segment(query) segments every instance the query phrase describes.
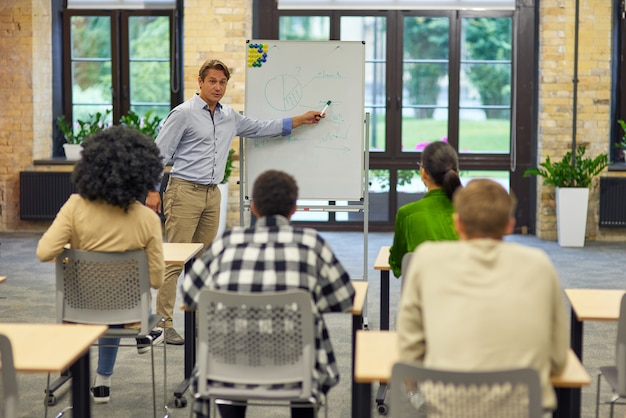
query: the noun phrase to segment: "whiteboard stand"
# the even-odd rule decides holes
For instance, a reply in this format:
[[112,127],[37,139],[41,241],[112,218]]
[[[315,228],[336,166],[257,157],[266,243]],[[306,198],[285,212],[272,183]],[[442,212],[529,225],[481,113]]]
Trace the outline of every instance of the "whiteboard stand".
[[[365,65],[366,57],[364,41],[307,41],[247,40],[246,45],[245,116],[257,120],[274,120],[321,109],[329,103],[324,122],[311,126],[302,126],[284,137],[251,137],[240,141],[240,169],[241,223],[244,224],[243,210],[249,210],[253,195],[253,184],[257,176],[266,170],[277,168],[292,175],[298,183],[300,201],[320,201],[321,205],[297,207],[299,211],[363,212],[363,279],[368,280],[369,168],[369,114],[365,114]],[[367,327],[367,298],[363,308],[363,325]],[[339,201],[349,203],[344,206],[330,205]]]
[[[363,275],[362,280],[368,282],[368,243],[369,209],[369,148],[370,126],[370,113],[366,112],[364,121],[365,129],[363,153],[364,157],[364,174],[363,179],[361,204],[357,205],[335,205],[297,206],[296,210],[303,211],[351,212],[363,212]],[[247,188],[245,182],[246,177],[245,174],[247,158],[245,154],[244,138],[240,138],[239,146],[240,156],[240,225],[245,226],[244,211],[251,209],[250,199],[244,194]],[[363,324],[363,328],[368,330],[368,299],[366,294],[362,312]]]

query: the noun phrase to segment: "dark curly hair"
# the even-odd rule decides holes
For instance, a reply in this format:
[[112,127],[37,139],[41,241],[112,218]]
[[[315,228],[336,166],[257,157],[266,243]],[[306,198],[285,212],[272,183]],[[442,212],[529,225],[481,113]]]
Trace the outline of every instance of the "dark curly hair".
[[259,175],[254,183],[253,190],[253,201],[256,209],[260,216],[266,216],[281,215],[289,218],[296,203],[298,195],[298,187],[294,178],[290,175],[284,172],[275,170],[268,170]]
[[83,198],[94,201],[103,201],[111,205],[119,207],[127,211],[131,204],[136,201],[143,201],[149,190],[153,189],[160,180],[163,170],[163,166],[159,150],[153,141],[147,136],[133,128],[122,126],[114,126],[94,134],[83,142],[82,158],[76,163],[72,176],[72,180],[77,187],[79,193]]

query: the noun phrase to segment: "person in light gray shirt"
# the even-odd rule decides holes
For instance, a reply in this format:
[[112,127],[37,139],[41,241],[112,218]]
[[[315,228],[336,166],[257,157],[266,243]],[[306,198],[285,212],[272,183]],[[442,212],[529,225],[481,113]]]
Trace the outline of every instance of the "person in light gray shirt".
[[[301,125],[316,124],[325,116],[318,111],[310,111],[296,117],[273,120],[257,120],[243,116],[232,108],[219,102],[225,94],[231,71],[220,60],[206,60],[199,70],[198,81],[200,92],[185,102],[172,109],[165,121],[156,139],[164,165],[173,158],[173,165],[163,200],[163,209],[165,217],[165,230],[167,241],[171,243],[201,242],[206,249],[214,238],[218,230],[221,195],[217,187],[222,181],[231,144],[236,136],[252,137],[285,136]],[[169,344],[182,345],[184,340],[173,327],[173,316],[176,294],[177,280],[182,270],[181,265],[167,265],[164,283],[157,293],[156,310],[165,319],[161,325],[165,330],[165,341]],[[159,188],[147,194],[146,205],[158,213],[162,210]]]

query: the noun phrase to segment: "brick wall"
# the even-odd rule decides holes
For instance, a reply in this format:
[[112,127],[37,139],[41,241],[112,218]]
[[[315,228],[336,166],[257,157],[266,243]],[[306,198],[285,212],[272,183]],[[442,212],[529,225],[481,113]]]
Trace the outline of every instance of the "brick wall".
[[50,36],[49,1],[21,0],[3,0],[0,4],[0,81],[0,139],[0,231],[39,229],[36,224],[20,222],[19,217],[19,172],[31,164],[33,157],[35,135],[43,134],[49,136],[45,129],[46,121],[50,121],[50,94],[51,90],[50,77]]
[[[540,22],[538,138],[539,163],[547,156],[560,159],[570,149],[573,130],[573,122],[575,27],[575,0],[541,0],[540,5]],[[593,156],[608,152],[611,79],[611,3],[604,0],[588,0],[580,2],[578,68],[577,143],[587,145],[587,155]],[[538,181],[538,199],[536,231],[539,238],[557,240],[554,194],[554,187],[544,186]],[[590,194],[587,228],[587,239],[599,239],[598,216],[598,181],[596,180]]]

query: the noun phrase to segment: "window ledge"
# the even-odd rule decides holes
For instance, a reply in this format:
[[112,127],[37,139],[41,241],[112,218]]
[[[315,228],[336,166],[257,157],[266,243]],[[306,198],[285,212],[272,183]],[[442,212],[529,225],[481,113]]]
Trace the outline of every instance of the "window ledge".
[[616,162],[618,163],[613,163],[608,166],[608,171],[611,172],[617,172],[626,171],[626,162]]

